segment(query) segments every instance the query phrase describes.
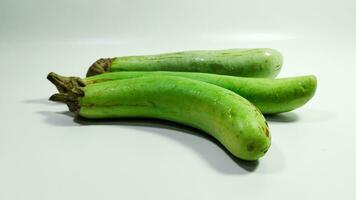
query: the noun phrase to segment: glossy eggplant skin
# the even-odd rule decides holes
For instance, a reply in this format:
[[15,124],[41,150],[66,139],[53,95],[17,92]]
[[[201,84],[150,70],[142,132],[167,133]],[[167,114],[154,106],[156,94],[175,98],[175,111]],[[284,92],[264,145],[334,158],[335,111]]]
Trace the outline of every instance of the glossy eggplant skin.
[[163,76],[165,75],[182,77],[210,83],[230,90],[240,95],[248,100],[252,103],[264,114],[273,114],[291,111],[300,107],[307,103],[314,95],[317,87],[317,80],[315,76],[311,75],[294,77],[277,79],[239,77],[204,73],[182,72],[165,72],[159,71],[157,72],[119,72],[107,73],[90,77],[83,79],[86,84],[92,84],[109,81],[151,76]]
[[157,118],[177,122],[200,129],[214,137],[229,150],[232,154],[241,159],[248,160],[256,160],[266,153],[271,143],[271,139],[266,121],[261,112],[252,104],[247,100],[235,93],[231,91],[215,85],[203,82],[185,78],[173,76],[151,76],[121,80],[111,81],[93,84],[83,87],[84,95],[78,98],[78,108],[77,112],[80,116],[93,119],[138,117],[143,118]]
[[107,72],[128,71],[166,71],[189,72],[196,72],[220,74],[235,76],[248,77],[273,78],[277,76],[281,69],[283,62],[283,58],[280,52],[276,50],[267,48],[259,48],[255,49],[239,49],[209,50],[187,51],[152,55],[132,56],[127,56],[111,58],[103,58],[96,61],[89,69],[86,76],[91,76]]

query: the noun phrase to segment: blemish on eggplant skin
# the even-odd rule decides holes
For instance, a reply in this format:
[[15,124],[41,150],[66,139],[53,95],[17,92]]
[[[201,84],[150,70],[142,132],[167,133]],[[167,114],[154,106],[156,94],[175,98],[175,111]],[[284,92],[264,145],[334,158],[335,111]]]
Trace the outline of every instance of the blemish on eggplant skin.
[[87,107],[91,108],[95,107],[95,104],[91,104],[93,103],[90,104],[89,103]]
[[242,132],[241,130],[239,134],[236,134],[236,137],[238,140],[243,133],[243,131]]
[[269,130],[269,128],[267,126],[265,129],[265,133],[267,137],[270,137]]
[[248,146],[247,144],[247,149],[250,153],[251,152],[255,149],[254,144],[250,144]]
[[269,131],[269,127],[267,123],[268,122],[265,122],[266,126],[264,127],[262,126],[261,128],[262,130],[269,139],[270,136]]

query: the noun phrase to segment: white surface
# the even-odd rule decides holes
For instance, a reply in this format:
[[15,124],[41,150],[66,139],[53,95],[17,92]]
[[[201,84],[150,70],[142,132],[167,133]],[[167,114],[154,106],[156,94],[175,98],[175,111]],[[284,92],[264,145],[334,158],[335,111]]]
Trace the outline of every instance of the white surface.
[[[356,62],[355,1],[275,1],[227,1],[188,0],[116,1],[97,2],[91,1],[19,1],[1,0],[0,5],[0,111],[0,200],[16,200],[141,199],[274,199],[356,199],[354,184],[356,176],[355,86]],[[211,141],[193,134],[188,129],[167,124],[132,122],[103,122],[90,125],[77,123],[67,114],[65,105],[51,103],[46,100],[56,89],[44,78],[51,70],[61,74],[83,76],[88,66],[99,57],[153,53],[191,49],[217,49],[238,47],[269,47],[278,49],[284,54],[285,62],[280,77],[308,74],[315,74],[318,78],[318,89],[314,99],[302,108],[269,120],[273,141],[270,151],[255,165],[234,161],[218,146]]]

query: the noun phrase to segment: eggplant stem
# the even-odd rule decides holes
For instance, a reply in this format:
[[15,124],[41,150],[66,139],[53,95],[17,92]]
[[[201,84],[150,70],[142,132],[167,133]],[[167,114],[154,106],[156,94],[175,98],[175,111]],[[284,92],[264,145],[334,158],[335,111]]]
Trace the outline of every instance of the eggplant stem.
[[79,102],[78,98],[84,96],[84,92],[83,88],[85,84],[83,80],[77,77],[67,77],[59,75],[53,72],[52,72],[48,74],[47,79],[55,85],[59,92],[52,95],[49,99],[51,101],[61,102],[67,104],[68,107],[71,112],[76,112],[80,109]]
[[86,76],[88,77],[96,75],[105,73],[110,71],[109,67],[110,68],[115,58],[101,58],[92,64],[88,70]]

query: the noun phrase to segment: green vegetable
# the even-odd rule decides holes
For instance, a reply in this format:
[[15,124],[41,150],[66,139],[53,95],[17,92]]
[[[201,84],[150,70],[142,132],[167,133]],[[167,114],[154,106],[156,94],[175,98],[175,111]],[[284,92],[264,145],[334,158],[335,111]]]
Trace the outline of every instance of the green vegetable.
[[[50,77],[49,78],[57,87],[61,92],[51,96],[49,100],[65,102],[72,112],[76,112],[81,116],[94,119],[105,118],[139,117],[164,119],[188,125],[200,129],[213,136],[225,146],[232,154],[239,158],[247,160],[255,160],[264,155],[270,146],[270,137],[267,123],[259,110],[248,101],[242,97],[231,91],[208,83],[180,77],[161,75],[157,76],[153,76],[111,81],[88,85],[84,87],[77,87],[84,84],[80,80],[76,85],[69,82],[62,82],[61,79]],[[73,83],[76,79],[71,79]]]
[[199,72],[248,77],[259,77],[272,78],[277,76],[281,68],[283,61],[282,56],[278,51],[271,49],[229,49],[225,50],[187,51],[154,55],[136,56],[130,56],[111,58],[100,59],[93,64],[89,69],[86,76],[91,76],[107,72],[124,71],[174,71]]
[[[248,100],[261,110],[262,113],[267,114],[272,114],[290,111],[300,107],[309,101],[313,96],[316,90],[317,82],[316,77],[312,75],[278,79],[255,78],[237,77],[204,73],[180,72],[115,72],[111,73],[107,73],[86,78],[81,81],[87,85],[102,82],[115,80],[135,78],[145,76],[158,76],[167,75],[184,77],[209,83],[228,89],[240,95]],[[61,79],[62,83],[64,81],[75,84],[77,80],[82,80],[74,77],[63,77],[53,73],[48,76],[54,79]]]

